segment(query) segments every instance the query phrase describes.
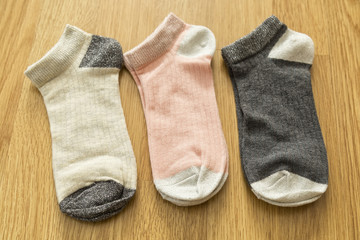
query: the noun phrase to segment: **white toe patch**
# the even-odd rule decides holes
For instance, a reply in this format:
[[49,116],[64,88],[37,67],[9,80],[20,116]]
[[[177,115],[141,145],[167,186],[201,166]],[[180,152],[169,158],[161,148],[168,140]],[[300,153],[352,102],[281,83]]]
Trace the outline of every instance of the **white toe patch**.
[[318,199],[326,190],[328,185],[315,182],[308,179],[299,175],[284,170],[275,173],[259,181],[255,182],[251,184],[252,190],[257,197],[269,203],[280,206],[289,206],[287,207],[300,206],[312,202]]
[[173,176],[166,179],[158,179],[154,180],[155,185],[157,189],[163,197],[167,195],[166,199],[175,199],[181,201],[197,201],[202,199],[206,197],[214,191],[221,181],[225,174],[220,172],[219,173],[211,171],[204,166],[198,167],[194,166],[178,173]]

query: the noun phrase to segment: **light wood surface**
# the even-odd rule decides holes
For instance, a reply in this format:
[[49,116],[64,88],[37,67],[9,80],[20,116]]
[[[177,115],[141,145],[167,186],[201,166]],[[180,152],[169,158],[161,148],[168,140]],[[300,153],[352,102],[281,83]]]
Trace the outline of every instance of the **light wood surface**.
[[[333,1],[243,0],[234,1],[222,0],[177,0],[115,0],[111,1],[27,0],[0,0],[0,204],[0,239],[360,239],[360,35],[360,0]],[[56,199],[51,161],[51,138],[46,110],[40,93],[23,74],[26,67],[42,57],[57,42],[67,22],[88,32],[118,39],[125,52],[142,42],[157,26],[171,10],[189,24],[203,25],[211,29],[217,38],[217,48],[212,64],[218,106],[230,156],[229,178],[221,191],[209,201],[201,205],[192,207],[178,207],[163,200],[156,190],[152,181],[145,121],[139,95],[135,84],[127,70],[123,69],[120,74],[120,93],[129,132],[137,161],[138,180],[136,196],[120,214],[106,221],[98,223],[81,222],[66,216],[60,212]],[[275,15],[291,29],[308,34],[315,42],[316,54],[312,70],[312,84],[316,107],[328,154],[329,168],[329,187],[325,195],[313,204],[296,208],[283,208],[270,205],[257,199],[247,185],[241,170],[234,99],[230,80],[219,50],[251,31],[271,14]]]

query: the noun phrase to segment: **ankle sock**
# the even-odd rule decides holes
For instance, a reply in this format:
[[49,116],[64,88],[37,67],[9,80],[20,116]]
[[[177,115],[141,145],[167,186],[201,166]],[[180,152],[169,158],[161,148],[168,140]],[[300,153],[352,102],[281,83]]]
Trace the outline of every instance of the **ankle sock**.
[[304,34],[290,30],[273,15],[266,20],[250,34],[227,46],[222,49],[222,55],[227,65],[234,89],[237,112],[242,165],[245,176],[253,191],[257,197],[271,204],[282,206],[298,206],[316,201],[326,190],[328,181],[328,169],[326,152],[317,116],[312,93],[310,71],[314,55],[314,47],[311,38]]
[[164,199],[181,206],[186,206],[199,204],[207,200],[221,189],[228,175],[228,155],[226,143],[223,134],[216,101],[212,77],[211,60],[215,50],[215,38],[211,31],[205,27],[186,24],[180,19],[171,13],[147,39],[138,46],[124,54],[125,65],[132,75],[138,87],[142,103],[147,125],[150,159],[155,186]]
[[53,170],[57,197],[61,211],[75,218],[86,221],[99,221],[110,217],[121,211],[133,196],[136,188],[136,162],[127,130],[119,95],[118,74],[123,64],[123,59],[121,46],[116,40],[89,34],[73,26],[67,25],[65,31],[56,45],[42,58],[27,69],[25,73],[42,94],[49,117],[52,140]]

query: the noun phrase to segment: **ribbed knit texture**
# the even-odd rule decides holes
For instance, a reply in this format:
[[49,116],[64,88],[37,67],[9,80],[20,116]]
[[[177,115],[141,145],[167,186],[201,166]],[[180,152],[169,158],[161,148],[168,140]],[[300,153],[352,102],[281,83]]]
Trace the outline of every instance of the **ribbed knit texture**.
[[118,75],[123,63],[121,46],[116,40],[89,34],[73,26],[67,25],[65,31],[56,45],[42,58],[27,69],[25,73],[39,90],[43,96],[49,118],[52,141],[53,168],[57,197],[61,210],[65,213],[80,220],[91,221],[97,221],[105,219],[119,212],[134,195],[136,187],[136,162],[127,130],[120,100],[118,82]]
[[228,155],[226,143],[223,134],[216,101],[210,64],[215,48],[215,38],[210,30],[201,26],[188,25],[171,13],[148,38],[138,46],[124,54],[125,64],[136,81],[142,101],[145,116],[147,124],[150,157],[154,181],[157,189],[164,199],[168,200],[177,205],[184,206],[199,204],[207,200],[219,191],[227,178],[228,168]]
[[241,158],[244,174],[254,193],[257,197],[269,203],[280,206],[289,207],[298,206],[310,203],[320,198],[327,188],[328,172],[326,151],[317,117],[311,88],[310,69],[314,55],[314,44],[309,36],[290,30],[274,16],[271,16],[252,32],[222,49],[222,55],[227,65],[234,90],[237,112]]
[[174,15],[169,15],[159,26],[144,42],[133,49],[127,53],[127,60],[130,65],[134,68],[139,68],[142,66],[150,63],[168,51],[173,45],[175,40],[178,36],[185,28],[186,24]]

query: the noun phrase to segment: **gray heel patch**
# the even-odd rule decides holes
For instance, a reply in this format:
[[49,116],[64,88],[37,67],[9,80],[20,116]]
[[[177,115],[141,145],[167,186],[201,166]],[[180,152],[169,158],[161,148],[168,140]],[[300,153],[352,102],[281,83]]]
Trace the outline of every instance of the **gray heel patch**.
[[97,35],[93,35],[91,42],[84,57],[81,62],[79,68],[94,68],[96,67],[101,68],[116,68],[121,69],[123,62],[123,57],[121,45],[115,39],[102,37]]

